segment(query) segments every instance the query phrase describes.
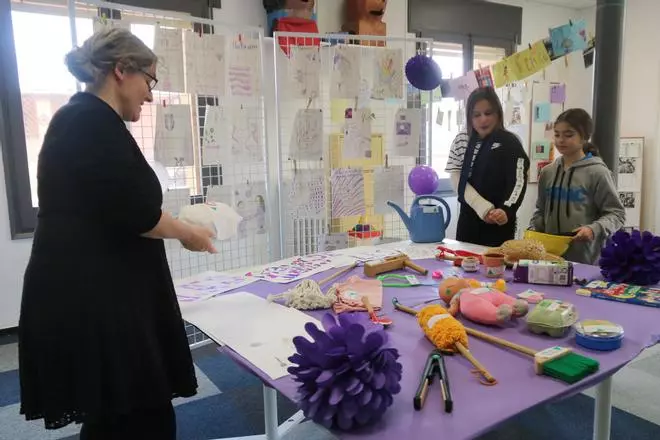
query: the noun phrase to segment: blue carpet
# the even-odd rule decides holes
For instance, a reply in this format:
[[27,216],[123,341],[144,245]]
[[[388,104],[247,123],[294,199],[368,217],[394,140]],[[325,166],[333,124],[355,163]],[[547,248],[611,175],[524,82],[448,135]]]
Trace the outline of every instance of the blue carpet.
[[19,403],[20,401],[20,387],[18,370],[9,371],[0,373],[0,408],[6,406]]
[[[230,358],[220,353],[211,345],[194,351],[193,356],[199,368],[222,392],[196,401],[183,402],[176,406],[179,440],[193,440],[254,435],[264,433],[262,383],[255,377],[237,366]],[[522,439],[547,440],[581,440],[591,438],[594,407],[593,399],[583,395],[578,395],[563,401],[531,409],[507,422],[488,434],[482,436],[477,440],[499,440]],[[613,409],[611,439],[628,438],[637,440],[660,439],[660,427],[621,410]],[[0,373],[0,408],[18,402],[18,375],[16,371]],[[284,397],[278,396],[278,404],[280,424],[297,411],[296,407]],[[3,432],[0,426],[0,438],[21,439],[20,432]],[[75,440],[76,435],[66,440]]]
[[[546,440],[581,440],[593,438],[594,398],[580,394],[556,403],[544,405],[527,411],[517,416],[486,435],[481,436],[476,440],[500,440],[523,439]],[[613,407],[612,418],[611,439],[626,439],[645,440],[660,439],[660,426],[656,425],[622,410]]]

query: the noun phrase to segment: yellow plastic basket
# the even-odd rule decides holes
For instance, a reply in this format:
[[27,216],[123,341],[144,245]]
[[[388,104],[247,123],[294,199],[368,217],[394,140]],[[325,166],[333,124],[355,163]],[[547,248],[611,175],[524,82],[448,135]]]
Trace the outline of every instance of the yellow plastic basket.
[[563,236],[548,234],[530,230],[524,232],[524,239],[536,240],[542,243],[547,253],[557,256],[561,256],[568,250],[572,237],[570,236]]

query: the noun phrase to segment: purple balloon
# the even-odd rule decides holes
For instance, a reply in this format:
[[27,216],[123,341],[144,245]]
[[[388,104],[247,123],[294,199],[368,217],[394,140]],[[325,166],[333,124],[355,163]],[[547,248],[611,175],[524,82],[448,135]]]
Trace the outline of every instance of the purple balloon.
[[437,190],[439,183],[439,178],[436,172],[431,167],[424,165],[419,165],[412,169],[408,177],[408,184],[413,193],[417,195],[425,195],[432,194]]

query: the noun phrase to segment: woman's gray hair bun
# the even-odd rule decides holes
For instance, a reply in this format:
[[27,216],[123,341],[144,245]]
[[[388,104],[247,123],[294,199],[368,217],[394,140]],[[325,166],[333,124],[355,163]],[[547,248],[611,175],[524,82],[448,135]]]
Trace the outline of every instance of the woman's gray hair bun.
[[119,64],[130,71],[136,71],[148,68],[158,61],[156,55],[141,40],[126,29],[117,27],[107,27],[95,33],[83,43],[82,47],[76,47],[65,56],[65,63],[68,69],[77,80],[86,84],[98,84]]

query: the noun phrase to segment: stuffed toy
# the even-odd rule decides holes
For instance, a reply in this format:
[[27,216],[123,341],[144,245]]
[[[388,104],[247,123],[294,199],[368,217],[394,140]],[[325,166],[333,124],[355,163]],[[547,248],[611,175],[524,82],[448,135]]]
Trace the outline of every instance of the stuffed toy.
[[528,308],[528,303],[523,300],[513,298],[505,294],[506,284],[504,280],[498,280],[494,283],[482,283],[476,280],[448,278],[439,285],[439,295],[449,306],[449,312],[455,317],[459,312],[468,319],[477,323],[489,325],[499,325],[514,318],[526,315]]
[[[355,35],[363,35],[386,36],[386,24],[382,21],[387,4],[387,0],[347,0],[346,4],[344,25],[342,27],[342,31]],[[385,46],[385,41],[374,41],[364,40],[360,44],[372,46]]]
[[226,240],[235,237],[238,233],[238,229],[239,225],[243,219],[238,213],[229,206],[223,203],[217,202],[209,202],[201,204],[188,205],[181,208],[178,215],[178,219],[183,222],[193,225],[205,227],[214,232],[216,240]]

